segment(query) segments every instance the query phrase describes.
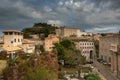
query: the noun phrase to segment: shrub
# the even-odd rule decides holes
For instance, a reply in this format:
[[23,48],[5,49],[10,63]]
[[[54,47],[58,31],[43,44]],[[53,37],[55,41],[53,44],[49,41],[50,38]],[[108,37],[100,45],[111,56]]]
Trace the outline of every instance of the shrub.
[[89,74],[85,76],[84,79],[87,80],[100,80],[100,79],[97,75],[93,74]]

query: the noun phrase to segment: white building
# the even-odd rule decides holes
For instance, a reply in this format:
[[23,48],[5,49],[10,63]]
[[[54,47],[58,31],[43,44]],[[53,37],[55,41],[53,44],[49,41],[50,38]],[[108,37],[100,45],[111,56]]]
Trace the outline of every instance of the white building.
[[4,42],[4,47],[16,46],[21,45],[22,45],[23,35],[23,33],[19,31],[15,30],[7,30],[3,31],[4,35],[3,34]]
[[86,61],[87,59],[88,61],[95,58],[96,55],[95,50],[95,46],[93,41],[92,40],[84,39],[76,39],[78,40],[74,40],[75,44],[76,44],[76,48],[81,51],[81,54],[86,57]]
[[35,47],[34,43],[29,40],[24,40],[23,37],[23,33],[21,31],[15,30],[6,30],[4,31],[3,32],[3,42],[0,42],[0,46],[1,48],[9,53],[10,52],[14,52],[19,50],[23,50],[25,52],[30,53],[34,52],[35,48]]
[[79,37],[89,37],[94,35],[90,32],[79,32]]

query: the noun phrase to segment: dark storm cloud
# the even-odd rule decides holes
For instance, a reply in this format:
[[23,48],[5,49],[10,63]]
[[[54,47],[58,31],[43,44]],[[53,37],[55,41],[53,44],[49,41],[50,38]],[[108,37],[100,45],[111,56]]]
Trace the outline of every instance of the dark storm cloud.
[[[101,4],[102,4],[105,3],[103,4],[109,3],[110,3],[109,8],[110,9],[119,9],[120,7],[120,0],[87,0],[93,2],[97,5],[95,6],[99,6],[100,8]],[[104,6],[105,5],[103,5],[103,6]]]
[[[89,31],[96,32],[96,31],[100,32],[104,31],[108,29],[110,31],[116,31],[119,25],[120,21],[120,0],[0,0],[0,28],[1,30],[6,29],[21,29],[25,27],[30,27],[36,22],[47,22],[51,24],[55,24],[59,26],[64,26],[64,25],[72,27],[79,27],[80,29]],[[112,30],[112,25],[115,29]],[[99,29],[99,28],[103,28],[104,29]]]

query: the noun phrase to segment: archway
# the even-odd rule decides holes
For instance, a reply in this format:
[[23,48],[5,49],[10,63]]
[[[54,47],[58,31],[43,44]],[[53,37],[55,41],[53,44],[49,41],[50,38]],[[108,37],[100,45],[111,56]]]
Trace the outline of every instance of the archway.
[[93,59],[93,51],[91,49],[90,54],[90,59]]

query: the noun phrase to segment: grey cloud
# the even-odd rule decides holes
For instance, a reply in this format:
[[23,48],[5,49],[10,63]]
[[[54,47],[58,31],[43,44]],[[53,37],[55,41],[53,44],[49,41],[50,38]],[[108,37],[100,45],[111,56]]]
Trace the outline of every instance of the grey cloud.
[[[120,0],[0,0],[0,26],[3,26],[5,30],[6,29],[10,28],[7,26],[9,26],[14,29],[21,29],[25,27],[30,27],[36,22],[47,22],[61,26],[66,25],[66,26],[77,27],[83,30],[90,30],[93,32],[95,32],[95,27],[99,28],[102,26],[99,26],[105,24],[109,25],[114,24],[119,24],[120,22]],[[105,26],[103,27],[107,27],[109,26]],[[2,28],[0,27],[0,29],[4,29]],[[119,27],[114,27],[117,28]]]
[[108,32],[106,33],[116,32],[114,33],[119,32],[120,28],[120,25],[118,24],[112,25],[114,24],[110,25],[111,24],[107,25],[109,24],[105,25],[96,25],[96,27],[93,27],[85,30],[89,32],[100,33],[105,33]]
[[97,7],[103,6],[105,6],[100,4],[105,4],[109,3],[111,4],[107,7],[110,9],[114,9],[112,10],[117,9],[119,9],[120,7],[120,0],[89,0],[87,1],[91,1],[95,3]]

